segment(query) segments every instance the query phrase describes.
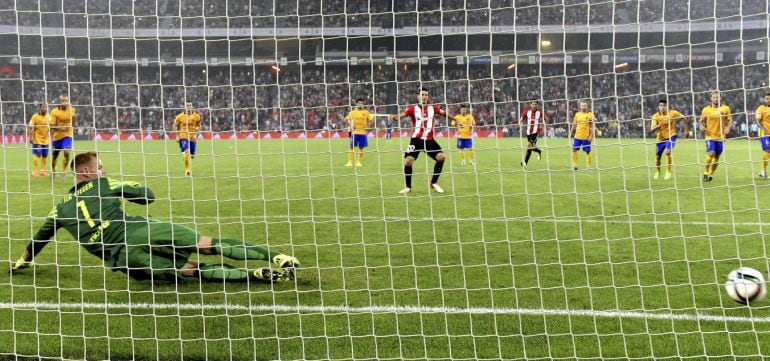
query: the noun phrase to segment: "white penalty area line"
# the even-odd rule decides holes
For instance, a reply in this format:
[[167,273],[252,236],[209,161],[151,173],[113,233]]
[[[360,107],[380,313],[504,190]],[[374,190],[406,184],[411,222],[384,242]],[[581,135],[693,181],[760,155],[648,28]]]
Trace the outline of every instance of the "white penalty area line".
[[231,311],[285,313],[311,313],[398,314],[476,314],[530,316],[552,316],[575,317],[640,319],[652,320],[739,323],[770,323],[770,317],[748,317],[700,314],[656,313],[633,311],[609,310],[532,309],[522,308],[495,308],[471,307],[467,308],[447,307],[412,306],[365,306],[361,307],[343,306],[285,305],[241,305],[237,304],[151,303],[78,303],[21,302],[10,303],[0,303],[0,309],[29,310],[166,310],[193,311]]
[[[443,222],[452,221],[465,223],[470,221],[487,222],[509,222],[532,223],[564,223],[623,224],[665,225],[724,226],[734,226],[749,227],[770,226],[770,222],[723,222],[689,221],[651,220],[613,219],[590,217],[583,218],[567,217],[516,217],[512,218],[498,217],[481,218],[477,217],[458,218],[434,217],[364,216],[306,215],[290,215],[247,216],[222,216],[218,217],[198,216],[174,216],[173,219],[183,219],[209,221],[220,221],[243,220],[247,221],[272,220],[277,219],[291,222],[296,220],[309,221],[315,220],[352,222],[357,221],[420,222],[430,221]],[[669,218],[671,215],[662,215],[658,218]],[[169,222],[168,218],[159,218]]]

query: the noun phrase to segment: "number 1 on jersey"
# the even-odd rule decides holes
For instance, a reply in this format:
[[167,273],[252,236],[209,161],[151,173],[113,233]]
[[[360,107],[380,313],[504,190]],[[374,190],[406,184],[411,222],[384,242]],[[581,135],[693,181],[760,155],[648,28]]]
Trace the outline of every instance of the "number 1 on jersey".
[[82,200],[76,203],[80,209],[89,226],[92,228],[96,226],[96,224],[91,217],[90,213],[87,208],[85,203],[86,202]]

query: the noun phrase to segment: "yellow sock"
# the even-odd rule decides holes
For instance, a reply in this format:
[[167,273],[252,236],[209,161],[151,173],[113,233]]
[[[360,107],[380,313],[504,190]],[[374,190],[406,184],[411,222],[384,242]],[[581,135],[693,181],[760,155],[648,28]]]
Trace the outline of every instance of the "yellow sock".
[[586,156],[586,160],[587,168],[589,168],[591,167],[592,159],[592,155],[591,153],[587,153]]
[[573,151],[572,154],[572,164],[573,168],[576,167],[577,167],[578,157],[578,153],[575,151]]
[[465,159],[465,152],[464,150],[460,150],[459,153],[461,161],[464,161]]
[[348,154],[348,160],[347,158],[348,163],[352,163],[353,161],[354,155],[354,151],[353,149],[349,149]]
[[766,172],[767,170],[768,164],[768,160],[770,160],[770,152],[764,152],[763,157],[762,170]]
[[357,162],[360,163],[362,162],[363,156],[363,149],[359,149],[357,152]]
[[32,172],[36,172],[38,170],[40,159],[40,157],[36,156],[33,158],[32,171]]
[[705,165],[704,170],[704,174],[709,175],[710,173],[711,164],[712,160],[712,156],[708,155],[707,154],[704,161]]
[[41,158],[40,169],[41,171],[45,171],[46,169],[47,157],[43,157]]
[[472,149],[468,150],[469,154],[469,158],[472,162],[475,158],[474,151],[475,150]]
[[712,161],[709,174],[710,176],[714,174],[715,170],[717,169],[718,163],[718,158],[713,156]]
[[667,154],[666,156],[667,164],[666,168],[667,172],[671,172],[672,168],[672,154]]
[[183,159],[184,157],[184,163],[186,172],[189,172],[190,170],[190,156],[188,153],[184,153]]

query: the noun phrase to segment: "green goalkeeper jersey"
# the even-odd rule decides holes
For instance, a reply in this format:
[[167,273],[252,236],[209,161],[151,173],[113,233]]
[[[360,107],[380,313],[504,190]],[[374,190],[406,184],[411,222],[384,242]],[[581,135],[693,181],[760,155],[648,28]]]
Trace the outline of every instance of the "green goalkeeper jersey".
[[34,256],[49,242],[59,228],[64,228],[90,253],[100,257],[108,267],[115,267],[119,253],[126,243],[126,236],[147,224],[147,218],[126,215],[122,208],[122,198],[137,204],[148,204],[153,202],[155,198],[151,190],[135,182],[123,182],[105,177],[82,182],[72,188],[69,192],[52,210],[30,244],[27,248]]

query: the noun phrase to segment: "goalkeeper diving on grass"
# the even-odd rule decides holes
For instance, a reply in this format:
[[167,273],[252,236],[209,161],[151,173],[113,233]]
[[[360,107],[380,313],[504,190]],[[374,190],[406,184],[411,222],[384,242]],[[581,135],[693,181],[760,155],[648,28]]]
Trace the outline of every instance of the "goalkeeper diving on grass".
[[[90,253],[102,259],[106,267],[126,273],[134,279],[147,280],[173,280],[190,277],[213,281],[240,281],[255,280],[272,282],[295,279],[295,269],[300,263],[295,257],[279,253],[235,239],[210,237],[183,226],[125,214],[122,208],[122,199],[138,204],[145,205],[152,203],[156,198],[150,189],[136,182],[124,182],[109,178],[105,174],[102,163],[96,152],[85,152],[77,155],[71,162],[71,169],[75,172],[76,184],[52,210],[41,227],[10,270],[15,273],[34,264],[34,260],[60,228],[64,228]],[[199,263],[188,259],[192,254],[209,255],[219,255],[235,260],[264,260],[272,263],[273,267],[263,267],[252,270],[238,268],[219,262],[212,264]]]

